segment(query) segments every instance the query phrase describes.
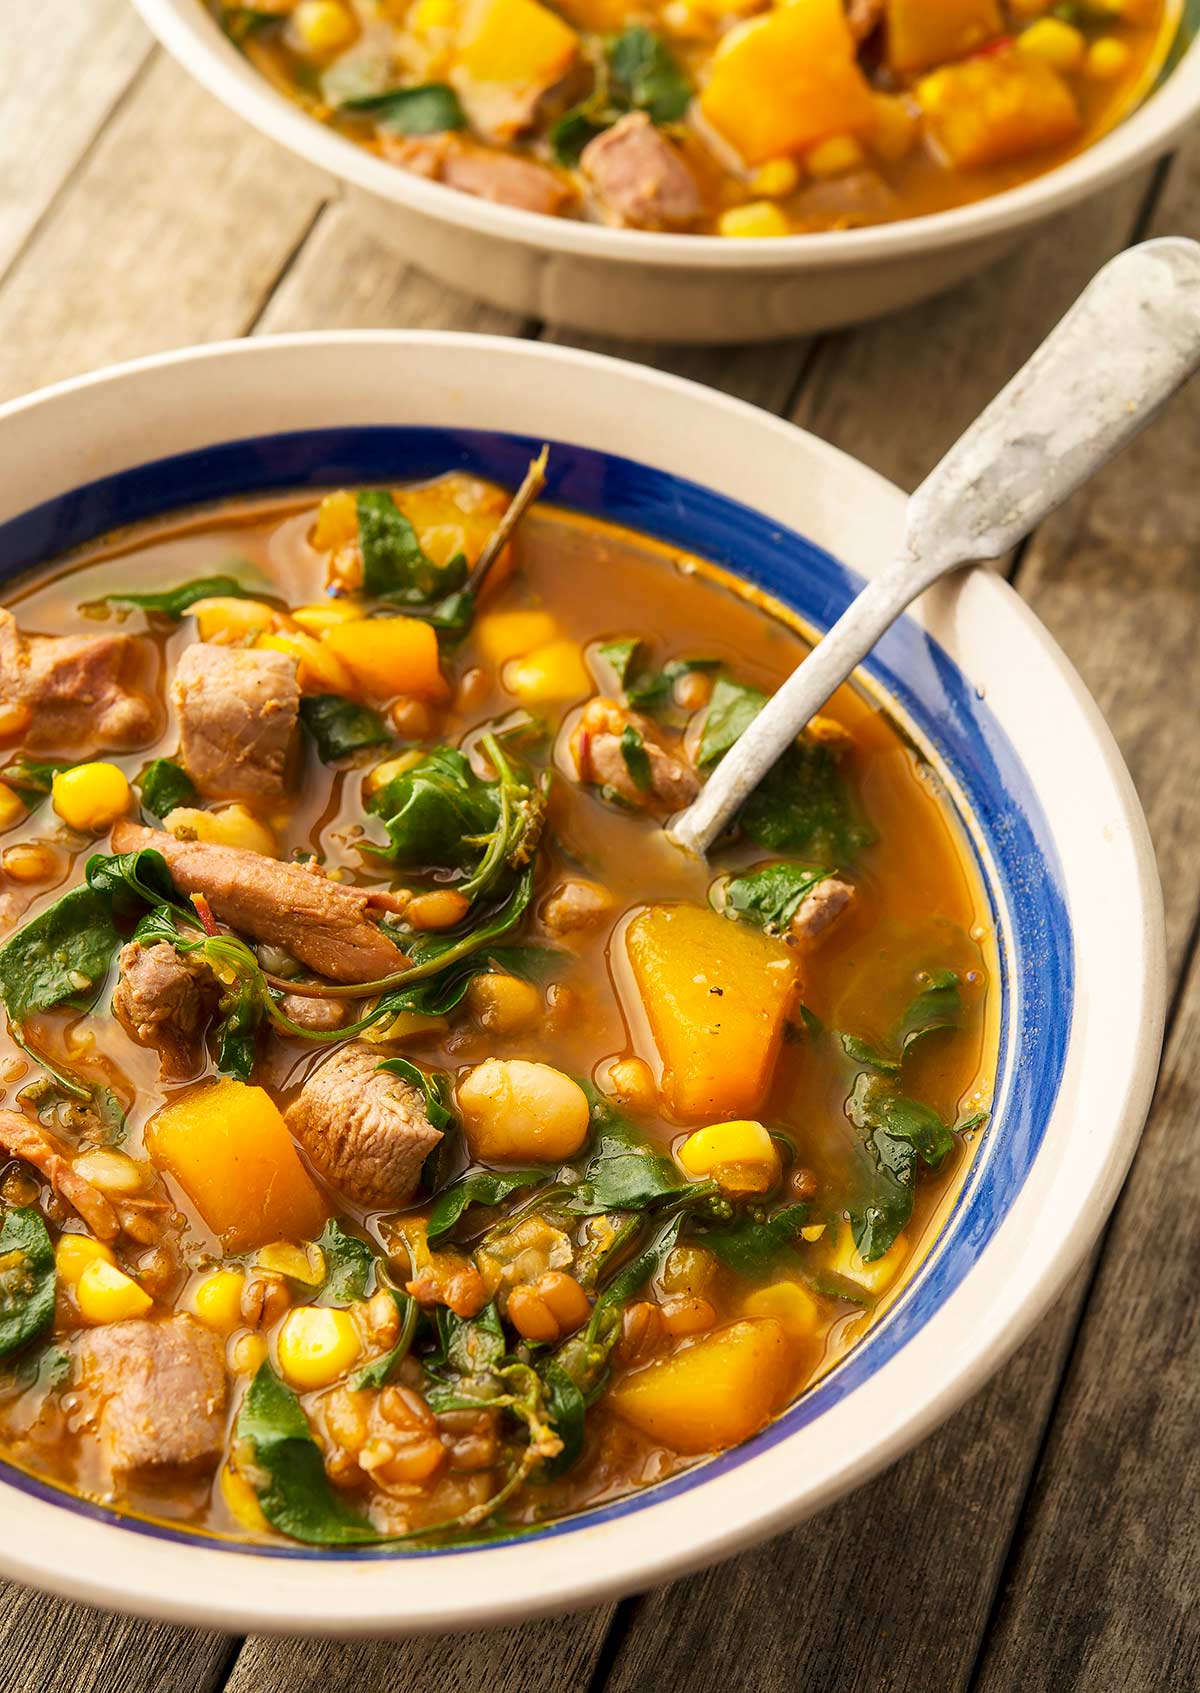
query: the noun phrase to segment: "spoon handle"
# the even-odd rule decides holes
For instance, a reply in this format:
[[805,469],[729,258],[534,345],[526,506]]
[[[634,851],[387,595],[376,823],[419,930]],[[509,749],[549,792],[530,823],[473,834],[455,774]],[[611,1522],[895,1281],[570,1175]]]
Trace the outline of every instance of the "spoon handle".
[[1103,268],[1031,358],[953,446],[907,502],[904,554],[871,580],[742,734],[691,806],[670,822],[668,837],[692,853],[703,854],[796,735],[864,658],[903,610],[934,581],[964,564],[1002,556],[1151,420],[1168,398],[1200,367],[1200,242],[1165,237],[1127,250]]

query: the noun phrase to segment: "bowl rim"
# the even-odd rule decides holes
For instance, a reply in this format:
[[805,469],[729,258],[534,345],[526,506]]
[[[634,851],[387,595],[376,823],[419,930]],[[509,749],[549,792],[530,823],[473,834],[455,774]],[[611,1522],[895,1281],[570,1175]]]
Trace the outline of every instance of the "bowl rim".
[[950,250],[1024,227],[1086,198],[1165,150],[1200,109],[1200,32],[1150,97],[1090,146],[1038,177],[965,206],[867,228],[738,241],[716,236],[628,230],[525,211],[465,194],[390,164],[312,118],[274,88],[223,33],[202,0],[132,0],[147,26],[183,69],[259,131],[322,170],[364,192],[462,230],[489,235],[544,252],[647,267],[761,273],[813,271]]
[[[1123,959],[1119,989],[1079,970],[1090,1002],[1072,1018],[1073,1113],[1060,1092],[1034,1165],[1042,1192],[1021,1194],[984,1255],[908,1346],[908,1371],[891,1358],[872,1378],[876,1406],[906,1373],[920,1379],[883,1432],[867,1424],[813,1480],[788,1478],[781,1457],[766,1451],[745,1464],[731,1493],[728,1477],[704,1478],[692,1500],[704,1497],[684,1536],[679,1502],[649,1499],[637,1519],[585,1529],[583,1561],[551,1536],[454,1555],[468,1591],[445,1595],[419,1576],[423,1558],[405,1562],[405,1591],[381,1580],[395,1560],[355,1564],[353,1579],[329,1580],[339,1555],[288,1564],[249,1553],[234,1559],[206,1546],[150,1543],[151,1554],[129,1550],[140,1537],[115,1527],[83,1520],[5,1484],[1,1492],[14,1527],[0,1554],[6,1573],[85,1601],[213,1627],[385,1635],[478,1625],[574,1607],[659,1581],[715,1560],[796,1521],[869,1478],[938,1423],[1004,1362],[1077,1265],[1107,1214],[1140,1134],[1156,1071],[1165,1000],[1164,931],[1151,843],[1128,773],[1091,696],[1028,608],[998,576],[970,571],[922,607],[918,622],[951,643],[965,623],[982,618],[991,650],[1007,629],[1023,658],[1006,710],[1033,676],[1053,696],[1053,733],[1038,722],[1037,757],[1052,756],[1067,782],[1078,764],[1104,803],[1081,836],[1088,854],[1119,854],[1123,900],[1075,931],[1079,895],[1097,893],[1068,878],[1079,966]],[[676,479],[688,476],[745,500],[756,466],[774,454],[808,476],[818,545],[881,567],[881,535],[899,539],[904,497],[885,480],[794,426],[700,385],[576,349],[443,332],[338,332],[263,338],[159,355],[69,381],[0,408],[18,512],[65,493],[97,474],[160,457],[165,440],[182,437],[198,445],[244,436],[250,413],[285,434],[323,385],[357,426],[395,420],[379,371],[422,372],[445,389],[437,403],[470,419],[477,404],[507,418],[512,405],[533,420],[557,403],[561,413],[583,421],[566,438],[605,453],[625,450],[631,413],[642,416],[647,446],[638,459]],[[775,463],[749,492],[786,537]],[[757,436],[761,449],[740,464],[731,493],[727,446]],[[1056,1193],[1063,1227],[1028,1231]],[[1064,1191],[1060,1164],[1073,1139],[1078,1163]],[[844,1401],[843,1434],[871,1382]],[[805,1450],[803,1428],[779,1442],[780,1454]],[[242,386],[236,433],[228,428],[229,396]],[[1078,1058],[1085,1044],[1091,1069],[1106,1072],[1101,1092]],[[372,400],[360,399],[347,375],[369,381]],[[91,439],[47,456],[45,444]],[[1009,683],[1001,669],[988,685],[1002,692]],[[727,1514],[718,1524],[711,1509],[721,1499]]]

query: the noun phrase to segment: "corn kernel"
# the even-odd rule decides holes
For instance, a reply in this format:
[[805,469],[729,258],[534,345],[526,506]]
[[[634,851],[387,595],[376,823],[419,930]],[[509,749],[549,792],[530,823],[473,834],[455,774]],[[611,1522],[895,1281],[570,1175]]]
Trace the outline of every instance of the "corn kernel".
[[363,792],[368,795],[373,794],[397,777],[405,773],[421,762],[427,754],[419,748],[411,748],[393,758],[384,761],[372,769],[363,780]]
[[895,1278],[902,1267],[908,1252],[908,1240],[902,1233],[883,1255],[866,1263],[863,1259],[854,1242],[850,1228],[844,1224],[839,1231],[839,1237],[828,1267],[832,1272],[856,1283],[871,1293],[881,1293]]
[[468,986],[466,998],[467,1009],[482,1029],[500,1035],[512,1034],[533,1026],[541,1020],[545,1009],[541,993],[533,984],[513,975],[491,972],[475,976]]
[[853,136],[844,135],[831,137],[819,143],[806,154],[805,162],[808,170],[815,178],[827,178],[845,174],[861,167],[865,161],[863,147]]
[[[284,653],[296,659],[299,685],[303,692],[353,694],[357,691],[350,672],[328,645],[302,630],[260,634],[254,642],[256,648]],[[340,622],[328,627],[341,627]]]
[[497,666],[510,659],[522,656],[536,647],[546,645],[556,638],[559,630],[554,618],[546,611],[533,609],[516,609],[505,611],[490,612],[481,617],[475,627],[475,645],[485,659]]
[[229,1512],[240,1526],[252,1532],[270,1533],[270,1525],[262,1510],[253,1487],[243,1475],[227,1464],[220,1471],[219,1481],[221,1496]]
[[1080,31],[1062,20],[1054,17],[1043,17],[1022,31],[1016,41],[1021,50],[1043,59],[1059,71],[1073,72],[1083,61],[1087,48],[1086,40]]
[[6,784],[0,781],[0,830],[4,830],[25,819],[28,814],[27,809],[17,792]]
[[79,1234],[65,1234],[60,1237],[55,1250],[57,1272],[61,1280],[69,1285],[76,1285],[87,1266],[95,1260],[110,1265],[115,1265],[114,1255],[108,1246],[90,1236]]
[[291,613],[292,620],[306,633],[318,638],[329,629],[343,623],[360,620],[365,615],[360,604],[350,598],[330,598],[324,602],[295,608]]
[[325,497],[320,504],[309,540],[311,546],[318,552],[330,552],[355,542],[358,537],[357,499],[353,492],[340,490]]
[[302,48],[313,54],[321,55],[332,54],[349,45],[358,35],[357,21],[349,10],[337,0],[301,0],[291,15],[291,32]]
[[770,198],[783,197],[793,192],[799,183],[800,173],[796,162],[786,156],[765,161],[758,169],[752,179],[751,185],[755,193]]
[[820,1312],[816,1301],[807,1289],[792,1281],[781,1281],[754,1290],[743,1300],[742,1313],[747,1318],[775,1318],[790,1337],[797,1338],[813,1335],[820,1323]]
[[1122,75],[1128,67],[1131,55],[1129,46],[1115,37],[1104,37],[1094,42],[1088,50],[1084,64],[1084,73],[1092,80],[1112,80]]
[[313,1242],[302,1246],[282,1241],[262,1247],[255,1258],[256,1267],[311,1287],[319,1287],[325,1279],[326,1269],[324,1254]]
[[52,783],[52,804],[55,811],[69,827],[86,834],[101,834],[129,810],[132,799],[130,784],[122,771],[115,764],[99,761],[79,765],[54,775]]
[[205,1326],[227,1337],[242,1324],[241,1302],[246,1278],[240,1270],[227,1269],[218,1271],[205,1278],[194,1291],[193,1302],[196,1315]]
[[565,639],[558,639],[534,648],[522,657],[509,661],[503,668],[502,679],[504,687],[528,706],[564,701],[582,696],[589,692],[592,686],[578,643]]
[[779,237],[792,233],[791,227],[782,211],[770,201],[756,201],[731,208],[721,213],[717,221],[717,233],[724,237],[741,239]]
[[377,1024],[362,1037],[369,1041],[392,1042],[421,1039],[438,1040],[448,1032],[449,1024],[446,1018],[413,1011],[400,1011],[392,1018]]
[[188,807],[176,807],[163,820],[165,830],[179,839],[191,840],[252,850],[268,857],[279,857],[278,841],[271,828],[239,801],[211,811]]
[[236,1374],[254,1375],[268,1357],[268,1347],[266,1339],[259,1333],[243,1333],[233,1338],[227,1349],[227,1356],[230,1367]]
[[752,1120],[735,1120],[708,1126],[689,1135],[677,1152],[678,1162],[692,1179],[714,1178],[723,1189],[740,1193],[765,1192],[778,1181],[780,1170],[779,1154],[769,1134],[762,1124]]
[[404,914],[407,920],[417,931],[438,931],[452,928],[465,917],[470,909],[470,900],[453,888],[433,890],[413,896]]
[[805,1241],[811,1243],[821,1238],[827,1227],[825,1222],[801,1227],[800,1234]]
[[129,1197],[142,1193],[148,1185],[150,1173],[148,1166],[141,1164],[127,1154],[114,1148],[98,1147],[78,1155],[71,1160],[74,1172],[103,1193],[116,1197]]
[[76,1285],[76,1297],[81,1315],[90,1323],[103,1324],[143,1315],[153,1304],[151,1297],[139,1284],[113,1264],[97,1257],[84,1267]]
[[284,1320],[278,1340],[278,1358],[281,1371],[289,1383],[301,1392],[330,1385],[346,1373],[357,1361],[363,1350],[361,1338],[351,1316],[344,1310],[312,1306],[292,1309]]
[[918,136],[919,118],[910,99],[903,95],[874,93],[872,99],[876,114],[876,124],[869,141],[871,149],[876,156],[886,162],[895,162],[906,156],[912,149]]
[[279,614],[266,602],[234,596],[217,596],[196,601],[188,612],[196,621],[200,641],[226,645],[239,645],[251,642],[261,633],[274,629],[279,624]]

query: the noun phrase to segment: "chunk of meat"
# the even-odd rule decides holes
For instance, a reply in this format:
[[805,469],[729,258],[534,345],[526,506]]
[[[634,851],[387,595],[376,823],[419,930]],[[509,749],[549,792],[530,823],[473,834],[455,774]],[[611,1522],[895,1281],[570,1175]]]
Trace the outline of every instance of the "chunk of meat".
[[79,1215],[98,1239],[107,1242],[115,1240],[121,1231],[121,1222],[112,1204],[94,1185],[72,1169],[68,1149],[41,1125],[20,1113],[9,1110],[0,1110],[0,1152],[25,1161],[47,1179],[60,1199]]
[[248,849],[177,840],[164,832],[122,820],[112,831],[112,847],[118,853],[151,847],[163,854],[177,887],[186,895],[205,894],[216,917],[241,934],[283,948],[320,975],[339,982],[368,982],[404,968],[409,960],[372,919],[369,892],[329,880],[319,867],[275,860]]
[[79,1344],[79,1385],[88,1402],[106,1465],[113,1474],[164,1469],[209,1469],[219,1461],[224,1443],[227,1388],[221,1341],[186,1313],[167,1320],[129,1319],[88,1331]]
[[681,152],[655,127],[645,112],[631,112],[589,142],[581,154],[580,165],[591,184],[606,222],[649,230],[684,229],[693,223],[705,210],[700,189]]
[[542,904],[540,915],[543,925],[550,934],[560,936],[591,928],[602,922],[612,909],[613,901],[611,894],[599,884],[583,880],[566,880],[556,885]]
[[20,737],[27,750],[125,749],[146,743],[156,731],[155,712],[149,700],[132,686],[132,677],[139,664],[144,644],[135,637],[117,633],[83,636],[22,635],[11,612],[0,607],[0,706],[4,707],[2,731],[5,736]]
[[357,1204],[370,1207],[399,1206],[408,1203],[416,1192],[425,1156],[442,1140],[442,1133],[431,1125],[423,1092],[404,1078],[379,1069],[380,1050],[358,1040],[338,1050],[310,1073],[299,1094],[284,1113],[287,1124],[321,1174],[340,1192]]
[[892,220],[898,215],[899,199],[880,175],[873,170],[865,169],[825,181],[815,182],[802,189],[790,202],[791,216],[801,229],[820,231],[861,227]]
[[305,1029],[316,1033],[331,1032],[340,1028],[346,1023],[348,1007],[345,1001],[302,996],[297,994],[284,994],[279,1002],[282,1013],[294,1023]]
[[185,650],[177,664],[173,692],[179,719],[181,760],[199,791],[208,798],[276,798],[285,794],[288,761],[298,721],[299,695],[296,658],[281,652],[251,650],[198,642]]
[[851,905],[856,897],[854,887],[835,877],[829,877],[817,884],[803,899],[790,921],[789,934],[802,946],[807,948],[816,944]]
[[548,215],[556,215],[573,195],[565,179],[537,161],[464,141],[455,135],[385,139],[383,151],[390,161],[425,178],[493,202]]
[[204,1060],[204,1034],[218,1002],[220,987],[205,961],[182,952],[164,940],[147,947],[135,940],[124,946],[119,958],[119,980],[112,998],[112,1012],[134,1041],[159,1052],[162,1076],[177,1080],[195,1075]]
[[[588,704],[572,737],[572,748],[581,780],[608,789],[631,806],[647,806],[674,811],[688,805],[698,791],[698,779],[690,766],[655,740],[653,726],[643,716],[630,712],[611,699],[597,697]],[[632,770],[624,732],[631,727],[637,731],[646,757],[647,771],[640,781],[635,756]]]

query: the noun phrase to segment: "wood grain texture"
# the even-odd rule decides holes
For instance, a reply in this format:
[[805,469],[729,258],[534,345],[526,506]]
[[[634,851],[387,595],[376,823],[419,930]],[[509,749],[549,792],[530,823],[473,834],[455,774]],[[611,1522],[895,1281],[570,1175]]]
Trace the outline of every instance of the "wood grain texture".
[[0,273],[7,268],[153,50],[151,40],[127,0],[40,0],[35,5],[9,0],[0,25]]
[[129,99],[122,104],[0,286],[0,399],[108,362],[192,342],[238,335],[252,321],[271,285],[312,222],[331,186],[323,175],[266,142],[201,90],[171,62],[159,56]]
[[[1200,1275],[1200,1145],[1196,1133],[1200,1063],[1200,958],[1193,957],[1148,1129],[1114,1218],[993,1631],[982,1659],[977,1693],[1077,1689],[1182,1689],[1200,1686],[1200,1467],[1195,1436],[1200,1414],[1200,1333],[1195,1294]],[[1050,622],[1094,685],[1127,756],[1149,815],[1164,883],[1172,963],[1195,941],[1198,897],[1195,842],[1200,824],[1200,751],[1195,700],[1200,696],[1200,503],[1196,496],[1196,444],[1200,437],[1200,385],[1193,385],[1100,482],[1080,509],[1065,512],[1041,533],[1030,564]],[[1199,235],[1200,145],[1176,160],[1154,222],[1154,232]],[[1087,634],[1075,625],[1083,602],[1094,607]]]
[[307,1642],[251,1638],[246,1642],[227,1683],[225,1693],[358,1693],[378,1689],[401,1693],[558,1693],[587,1688],[607,1625],[607,1611],[597,1610],[512,1628],[399,1642]]
[[96,1611],[6,1584],[0,1584],[0,1682],[6,1693],[215,1693],[222,1686],[233,1643],[223,1636]]

